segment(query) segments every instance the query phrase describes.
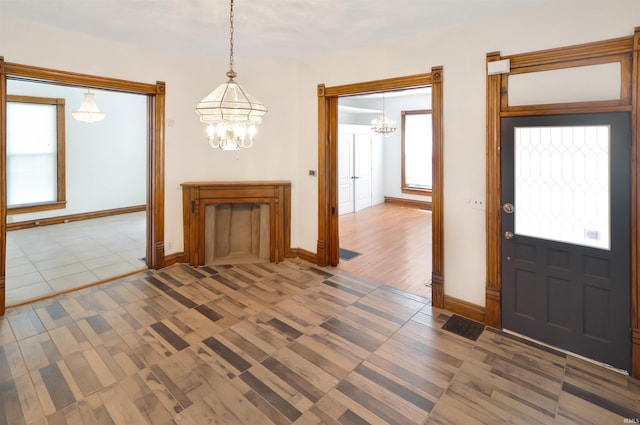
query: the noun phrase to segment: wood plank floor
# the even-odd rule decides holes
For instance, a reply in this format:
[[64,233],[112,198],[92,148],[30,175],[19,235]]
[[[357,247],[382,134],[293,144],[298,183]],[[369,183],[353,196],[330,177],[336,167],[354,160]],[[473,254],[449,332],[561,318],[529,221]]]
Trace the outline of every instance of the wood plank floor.
[[431,298],[431,289],[428,285],[431,279],[432,265],[432,220],[430,211],[407,207],[389,203],[382,203],[355,213],[345,214],[339,217],[340,247],[362,254],[350,260],[341,260],[338,268],[423,297]]
[[319,269],[297,259],[281,263],[193,268],[179,264],[157,271],[147,271],[111,282],[9,310],[0,320],[0,424],[20,425],[135,424],[169,425],[240,424],[278,425],[445,424],[549,424],[616,424],[640,419],[640,382],[566,355],[487,329],[474,341],[441,329],[450,314],[432,307],[428,300],[334,268]]

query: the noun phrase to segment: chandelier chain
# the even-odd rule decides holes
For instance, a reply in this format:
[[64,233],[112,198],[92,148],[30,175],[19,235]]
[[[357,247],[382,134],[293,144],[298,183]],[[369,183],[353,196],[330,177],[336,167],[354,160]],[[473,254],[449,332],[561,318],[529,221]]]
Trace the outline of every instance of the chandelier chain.
[[229,61],[230,68],[230,72],[233,72],[234,58],[234,24],[233,20],[234,16],[234,9],[233,11],[234,1],[232,0],[230,2],[230,63]]
[[267,111],[266,107],[259,101],[247,93],[245,89],[234,80],[237,75],[233,69],[234,65],[234,0],[230,0],[229,17],[229,41],[230,45],[229,58],[229,71],[225,74],[229,79],[210,93],[197,105],[196,111],[200,116],[201,121],[209,124],[207,128],[207,136],[210,147],[225,150],[234,150],[250,148],[253,144],[256,133],[256,126],[262,122],[262,117]]
[[372,120],[371,126],[371,130],[376,133],[380,133],[386,135],[390,134],[395,132],[397,128],[394,120],[389,120],[385,113],[385,94],[386,93],[382,92],[382,114],[379,119]]

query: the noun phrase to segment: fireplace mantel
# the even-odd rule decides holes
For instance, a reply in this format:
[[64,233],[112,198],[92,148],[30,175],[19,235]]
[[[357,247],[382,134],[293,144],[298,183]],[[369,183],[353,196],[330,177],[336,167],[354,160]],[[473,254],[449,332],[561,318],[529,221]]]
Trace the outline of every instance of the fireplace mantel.
[[270,238],[270,262],[280,262],[286,257],[293,257],[290,245],[291,181],[232,181],[230,182],[187,182],[181,184],[183,192],[184,253],[184,261],[195,267],[205,264],[205,209],[207,205],[248,203],[269,204]]

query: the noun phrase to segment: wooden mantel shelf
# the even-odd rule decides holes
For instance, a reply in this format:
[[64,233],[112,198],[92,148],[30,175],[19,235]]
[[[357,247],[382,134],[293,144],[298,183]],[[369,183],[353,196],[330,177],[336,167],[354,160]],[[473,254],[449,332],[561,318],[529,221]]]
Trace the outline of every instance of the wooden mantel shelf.
[[184,261],[195,267],[204,265],[205,253],[205,234],[204,230],[205,214],[206,205],[244,203],[262,203],[269,204],[270,219],[270,261],[275,262],[283,261],[285,257],[294,257],[291,251],[290,243],[291,209],[291,181],[231,181],[227,182],[218,181],[214,182],[186,182],[181,184],[183,192],[184,253]]

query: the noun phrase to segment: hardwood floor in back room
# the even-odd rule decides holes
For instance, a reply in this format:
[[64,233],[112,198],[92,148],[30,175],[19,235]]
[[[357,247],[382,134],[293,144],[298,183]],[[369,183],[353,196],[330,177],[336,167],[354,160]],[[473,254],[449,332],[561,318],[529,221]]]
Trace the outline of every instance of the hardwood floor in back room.
[[431,289],[427,284],[431,281],[432,263],[432,219],[430,211],[402,206],[390,203],[382,203],[355,213],[345,214],[339,217],[340,247],[362,254],[352,259],[340,261],[338,268],[385,284],[399,289],[429,298],[431,297]]
[[279,264],[253,264],[194,268],[180,264],[156,271],[145,271],[125,278],[8,310],[0,320],[0,424],[20,425],[135,424],[167,425],[244,424],[272,425],[449,424],[590,424],[617,424],[640,419],[640,382],[581,360],[486,328],[475,341],[441,329],[451,314],[432,307],[429,300],[335,268],[320,269],[300,260],[287,260]]

